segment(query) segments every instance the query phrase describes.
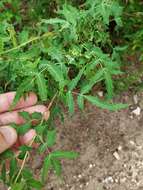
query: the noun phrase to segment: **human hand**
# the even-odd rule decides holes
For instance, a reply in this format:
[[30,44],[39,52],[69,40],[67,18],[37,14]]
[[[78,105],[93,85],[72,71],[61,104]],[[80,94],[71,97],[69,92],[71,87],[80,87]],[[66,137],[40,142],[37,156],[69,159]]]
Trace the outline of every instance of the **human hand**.
[[31,129],[23,136],[18,137],[15,129],[10,126],[9,124],[11,123],[22,124],[24,123],[24,119],[18,114],[18,112],[25,111],[31,113],[35,112],[39,112],[42,114],[43,114],[44,119],[47,120],[48,119],[48,115],[47,113],[48,111],[46,106],[42,105],[35,105],[37,102],[37,96],[33,93],[31,92],[24,100],[23,96],[18,103],[13,110],[13,111],[10,112],[9,110],[14,98],[16,93],[14,92],[7,92],[9,93],[1,94],[0,95],[0,153],[1,153],[11,147],[19,140],[21,144],[28,144],[33,138],[36,134],[35,130],[33,129]]

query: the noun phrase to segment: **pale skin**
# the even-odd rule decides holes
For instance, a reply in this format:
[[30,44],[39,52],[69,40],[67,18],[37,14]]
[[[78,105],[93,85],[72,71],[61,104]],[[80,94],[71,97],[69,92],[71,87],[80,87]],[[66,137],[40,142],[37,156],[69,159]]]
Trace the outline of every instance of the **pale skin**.
[[20,142],[20,144],[28,144],[33,139],[36,134],[35,130],[33,129],[29,130],[24,136],[18,137],[18,136],[15,129],[10,126],[11,123],[21,124],[25,122],[24,121],[22,117],[17,113],[21,111],[26,111],[30,113],[37,112],[38,112],[42,113],[45,120],[47,120],[49,115],[48,112],[47,107],[43,105],[36,105],[37,101],[37,97],[36,94],[32,93],[33,92],[29,93],[26,99],[22,97],[18,103],[13,110],[14,111],[9,111],[11,105],[15,96],[15,92],[7,92],[9,93],[1,94],[0,95],[0,153],[1,153],[10,148],[19,140]]

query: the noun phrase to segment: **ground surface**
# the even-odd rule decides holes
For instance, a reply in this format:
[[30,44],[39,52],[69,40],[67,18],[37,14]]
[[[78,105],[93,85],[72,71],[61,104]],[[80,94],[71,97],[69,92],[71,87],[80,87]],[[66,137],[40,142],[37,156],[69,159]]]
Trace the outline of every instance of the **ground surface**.
[[[63,161],[63,181],[58,180],[51,174],[44,190],[107,190],[105,189],[114,190],[143,190],[143,113],[135,107],[139,106],[142,110],[143,106],[143,95],[135,96],[129,96],[124,93],[122,102],[123,101],[129,102],[132,106],[128,109],[117,112],[104,111],[91,106],[83,113],[78,112],[72,119],[67,119],[64,126],[59,126],[59,136],[58,142],[60,142],[59,146],[64,150],[74,150],[80,152],[80,157],[74,161]],[[133,110],[136,110],[134,115]]]
[[[98,109],[90,105],[88,105],[84,113],[79,112],[71,119],[67,118],[64,125],[58,125],[57,129],[59,133],[57,141],[59,144],[55,146],[63,150],[72,150],[80,152],[80,157],[73,161],[63,161],[63,180],[58,180],[52,172],[49,174],[49,178],[46,185],[43,190],[106,190],[143,190],[143,115],[142,111],[143,107],[143,94],[136,96],[130,96],[127,94],[123,94],[122,98],[122,102],[127,102],[131,104],[130,108],[116,112],[111,112]],[[33,170],[38,174],[41,161],[41,156],[33,156],[31,165]]]

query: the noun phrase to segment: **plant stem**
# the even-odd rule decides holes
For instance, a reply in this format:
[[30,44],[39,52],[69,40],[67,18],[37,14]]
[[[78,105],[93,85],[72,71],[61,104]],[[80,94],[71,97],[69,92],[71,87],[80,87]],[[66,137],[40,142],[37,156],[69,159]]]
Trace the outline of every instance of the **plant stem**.
[[15,50],[17,50],[27,45],[28,44],[41,39],[45,37],[48,37],[54,34],[50,32],[48,32],[46,33],[41,36],[34,37],[23,43],[17,46],[7,50],[0,53],[0,55],[2,55],[6,54]]
[[[25,154],[21,167],[15,179],[14,184],[16,183],[23,169],[28,155],[28,150]],[[30,143],[29,146],[33,146],[32,145],[36,137],[35,135],[34,137]]]

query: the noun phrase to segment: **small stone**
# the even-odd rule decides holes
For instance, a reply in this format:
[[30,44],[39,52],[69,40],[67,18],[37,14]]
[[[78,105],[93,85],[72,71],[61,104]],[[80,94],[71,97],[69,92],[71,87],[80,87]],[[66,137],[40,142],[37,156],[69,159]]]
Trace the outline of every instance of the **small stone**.
[[79,173],[78,178],[82,178],[82,175],[80,174]]
[[103,97],[103,91],[98,91],[97,93],[99,97]]
[[118,183],[118,179],[115,179],[115,183]]
[[139,107],[138,107],[132,111],[133,114],[137,116],[139,116],[141,112],[141,108]]
[[135,142],[131,140],[130,139],[129,143],[134,146],[135,146]]
[[118,153],[116,152],[114,152],[113,155],[117,160],[120,160],[120,157]]
[[78,187],[82,188],[84,186],[82,184]]
[[120,144],[118,147],[119,152],[120,151],[122,150],[122,146]]
[[86,185],[87,187],[89,184],[89,182],[87,182]]
[[120,183],[125,183],[126,181],[126,177],[120,179]]
[[109,183],[113,183],[114,181],[112,177],[113,176],[109,176],[105,178],[103,182],[104,183],[108,184]]
[[90,163],[89,168],[93,168],[93,165],[91,164]]
[[127,168],[127,165],[125,164],[122,166],[125,168]]

